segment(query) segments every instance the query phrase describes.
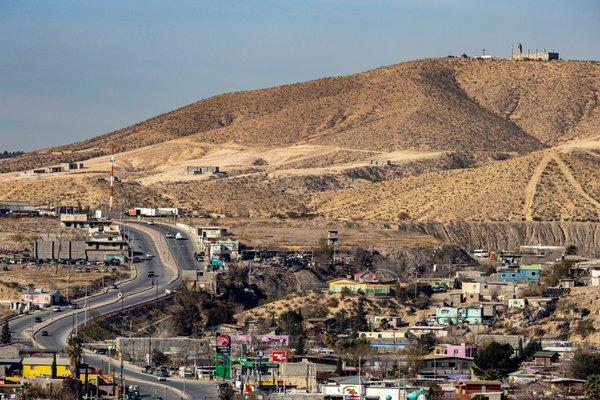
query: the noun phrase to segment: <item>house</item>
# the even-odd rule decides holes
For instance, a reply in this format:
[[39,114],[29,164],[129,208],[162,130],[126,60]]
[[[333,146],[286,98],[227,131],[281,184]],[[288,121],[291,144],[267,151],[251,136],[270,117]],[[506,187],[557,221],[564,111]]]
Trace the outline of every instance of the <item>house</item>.
[[[22,377],[27,379],[52,377],[53,362],[54,358],[40,357],[25,357],[22,361],[22,365],[23,369],[22,373]],[[71,376],[70,366],[70,362],[68,358],[56,357],[56,377],[65,378]]]
[[469,379],[471,376],[471,368],[473,364],[473,358],[431,354],[421,357],[422,364],[418,371],[418,376],[423,379]]
[[590,280],[590,286],[592,286],[596,287],[600,286],[600,269],[591,269],[590,272],[591,279]]
[[474,358],[477,354],[477,346],[464,343],[458,345],[454,345],[450,344],[446,345],[446,355],[450,356],[468,358]]
[[284,386],[293,387],[300,389],[305,389],[310,393],[317,389],[317,369],[316,364],[312,363],[305,359],[299,362],[292,362],[280,363],[279,366],[278,376],[282,378]]
[[535,365],[538,366],[548,367],[557,362],[559,357],[559,352],[541,350],[536,352],[533,356]]
[[226,227],[216,226],[205,226],[197,228],[198,236],[202,250],[207,251],[211,243],[216,243],[223,238],[227,236],[228,233]]
[[346,288],[352,293],[357,293],[361,292],[367,295],[371,295],[388,296],[392,294],[395,281],[381,282],[357,282],[354,280],[347,278],[338,278],[328,282],[329,288],[329,292],[334,293],[339,293]]
[[186,168],[186,172],[187,174],[196,175],[211,174],[218,173],[219,171],[219,167],[217,166],[187,166]]
[[409,342],[405,339],[400,339],[396,340],[392,339],[378,339],[370,341],[370,346],[375,349],[380,353],[393,352],[404,350],[408,348]]
[[546,382],[548,382],[550,386],[550,391],[553,393],[558,393],[570,395],[582,395],[584,391],[585,380],[568,378],[553,378]]
[[368,271],[364,272],[355,273],[353,278],[356,282],[360,282],[362,283],[364,282],[375,283],[379,282],[379,280],[376,272]]
[[526,299],[520,298],[516,298],[518,299],[509,299],[508,302],[508,308],[511,309],[524,309],[527,303]]
[[441,326],[424,326],[416,325],[414,326],[410,326],[406,328],[405,335],[407,337],[413,337],[417,338],[429,334],[433,334],[437,339],[444,338],[448,336],[448,328]]
[[470,306],[466,307],[437,307],[435,319],[438,324],[443,325],[454,324],[452,325],[465,324],[473,325],[476,324],[481,324],[483,319],[483,309],[479,306]]
[[501,400],[503,391],[501,386],[503,382],[495,380],[493,381],[479,380],[466,380],[458,383],[456,392],[460,395],[465,395],[471,398],[480,395],[489,400]]
[[397,400],[406,399],[407,392],[404,388],[396,386],[395,382],[385,381],[374,381],[354,375],[348,376],[331,378],[321,385],[321,392],[323,400],[339,400],[356,399],[360,398],[365,399],[382,399]]
[[496,279],[500,282],[521,282],[536,283],[540,281],[541,276],[541,272],[536,269],[522,269],[517,267],[515,268],[508,268],[500,270],[496,273]]
[[367,322],[368,322],[372,329],[378,329],[383,328],[381,329],[396,328],[401,327],[403,323],[400,316],[384,315],[366,315]]

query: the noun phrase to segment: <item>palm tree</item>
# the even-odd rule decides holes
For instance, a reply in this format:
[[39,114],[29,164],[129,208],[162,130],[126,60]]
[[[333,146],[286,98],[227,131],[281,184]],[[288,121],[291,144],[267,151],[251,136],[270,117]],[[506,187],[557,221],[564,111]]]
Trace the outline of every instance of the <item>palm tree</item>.
[[81,337],[77,335],[71,335],[67,341],[67,347],[66,351],[70,361],[72,378],[76,379],[77,387],[77,396],[80,400],[82,397],[81,387],[79,379],[79,375],[81,358],[83,353],[83,341]]

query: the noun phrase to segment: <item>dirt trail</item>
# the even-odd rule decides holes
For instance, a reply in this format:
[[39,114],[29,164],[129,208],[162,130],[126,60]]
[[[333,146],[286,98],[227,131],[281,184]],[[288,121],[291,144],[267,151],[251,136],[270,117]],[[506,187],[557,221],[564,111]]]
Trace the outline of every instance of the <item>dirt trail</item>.
[[558,154],[552,152],[552,157],[559,167],[561,172],[570,184],[575,190],[578,193],[596,207],[600,214],[600,203],[595,199],[585,192],[579,183],[573,175],[569,167],[563,161]]
[[530,180],[525,189],[525,201],[524,212],[526,221],[533,221],[533,203],[536,192],[537,186],[541,178],[543,172],[546,168],[549,162],[552,157],[550,154],[546,154],[542,159],[535,169],[532,175]]

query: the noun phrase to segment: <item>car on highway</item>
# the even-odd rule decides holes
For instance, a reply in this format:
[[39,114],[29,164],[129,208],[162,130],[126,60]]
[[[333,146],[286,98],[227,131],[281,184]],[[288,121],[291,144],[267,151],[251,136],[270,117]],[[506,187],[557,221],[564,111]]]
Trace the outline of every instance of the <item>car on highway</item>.
[[42,322],[42,318],[38,316],[39,317],[35,317],[35,322],[38,323]]
[[155,275],[154,271],[148,271],[147,276],[153,278],[151,277],[155,277]]
[[169,232],[165,234],[166,238],[173,238],[176,236]]
[[68,308],[71,309],[77,309],[78,307],[79,306],[75,303],[72,303],[68,305]]
[[152,258],[153,256],[153,254],[149,252],[147,253],[146,254],[147,259],[148,258]]
[[185,238],[181,233],[177,232],[175,236],[175,239],[178,240],[184,240]]
[[154,225],[154,222],[153,221],[149,221],[148,220],[147,225]]
[[54,306],[53,308],[52,306],[52,311],[55,312],[59,312],[61,311],[61,307],[59,306]]
[[49,336],[49,334],[47,330],[43,330],[42,332],[42,336]]
[[162,375],[158,375],[157,377],[157,381],[166,381],[166,376]]
[[118,285],[114,284],[110,287],[113,289],[118,289]]

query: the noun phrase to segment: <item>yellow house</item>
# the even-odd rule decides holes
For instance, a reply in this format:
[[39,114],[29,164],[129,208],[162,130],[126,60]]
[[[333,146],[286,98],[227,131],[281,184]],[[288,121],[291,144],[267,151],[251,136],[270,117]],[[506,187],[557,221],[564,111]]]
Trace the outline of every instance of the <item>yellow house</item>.
[[393,286],[396,282],[360,282],[347,278],[339,278],[328,282],[330,292],[335,293],[342,292],[343,288],[347,288],[353,293],[363,292],[364,294],[371,295],[382,295],[386,296],[391,294]]
[[[23,378],[33,378],[52,377],[52,370],[53,358],[35,357],[25,357],[22,361],[23,370],[22,374]],[[64,358],[56,357],[56,378],[63,378],[71,376],[70,366],[70,362],[68,358]]]

